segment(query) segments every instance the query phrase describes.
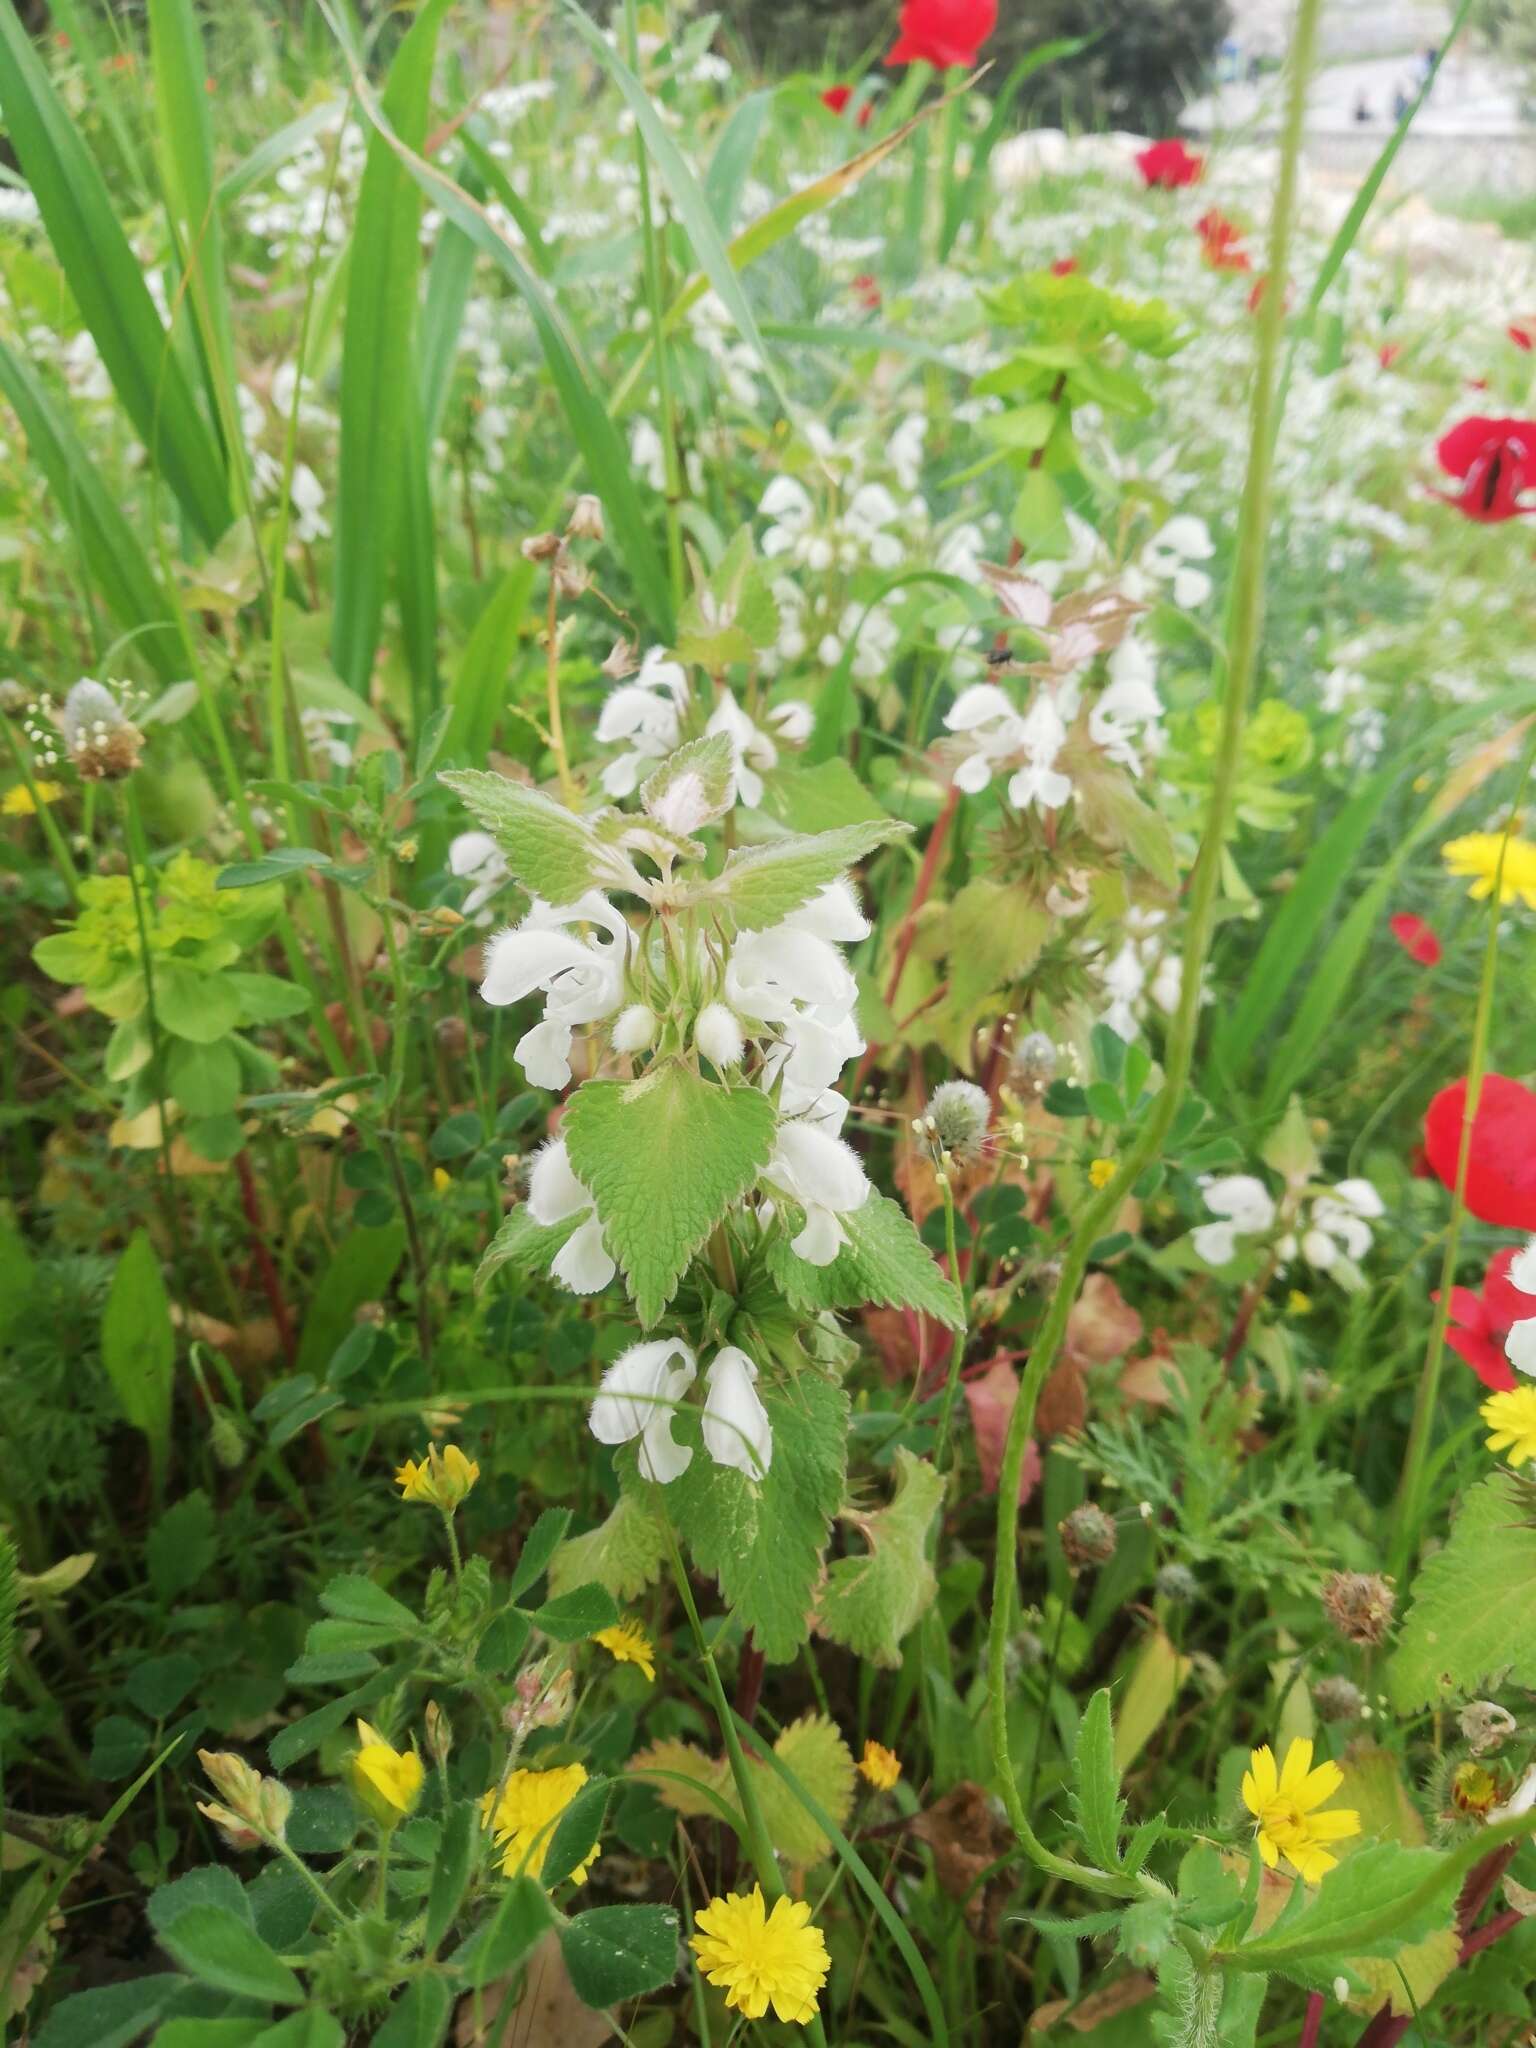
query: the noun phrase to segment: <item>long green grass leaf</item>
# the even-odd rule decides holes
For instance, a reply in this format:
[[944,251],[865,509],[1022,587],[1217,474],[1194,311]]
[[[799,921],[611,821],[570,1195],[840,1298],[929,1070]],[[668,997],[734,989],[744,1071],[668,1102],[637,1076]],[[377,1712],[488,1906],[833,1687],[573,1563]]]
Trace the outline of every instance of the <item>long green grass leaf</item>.
[[164,682],[187,676],[189,661],[176,608],[161,586],[132,526],[97,470],[67,417],[27,363],[0,341],[0,390],[16,415],[33,459],[45,478],[56,502],[74,533],[94,587],[119,624],[132,635],[134,648]]
[[988,168],[996,145],[1009,128],[1013,101],[1029,78],[1050,65],[1080,54],[1096,37],[1063,37],[1047,42],[1024,54],[1013,66],[994,98],[987,124],[974,146],[966,178],[957,185],[947,204],[940,243],[940,260],[947,260],[966,221],[973,217],[980,199],[988,187]]
[[23,30],[12,0],[0,0],[0,95],[11,140],[37,202],[48,236],[113,384],[135,428],[196,531],[211,545],[228,526],[231,514],[223,460],[147,290],[141,266],[115,217],[102,176]]
[[[402,395],[411,381],[419,279],[420,191],[382,132],[370,136],[353,235],[342,356],[332,659],[341,678],[360,695],[365,695],[381,631],[389,563],[400,541],[408,496],[426,489],[420,478],[408,486],[404,468],[415,452]],[[384,91],[383,112],[391,131],[413,150],[421,146],[427,127],[438,33],[448,0],[428,0],[397,50]]]
[[485,605],[464,649],[451,693],[451,718],[440,749],[444,760],[482,761],[491,746],[503,700],[506,680],[532,592],[535,572],[532,564],[519,560],[506,574]]

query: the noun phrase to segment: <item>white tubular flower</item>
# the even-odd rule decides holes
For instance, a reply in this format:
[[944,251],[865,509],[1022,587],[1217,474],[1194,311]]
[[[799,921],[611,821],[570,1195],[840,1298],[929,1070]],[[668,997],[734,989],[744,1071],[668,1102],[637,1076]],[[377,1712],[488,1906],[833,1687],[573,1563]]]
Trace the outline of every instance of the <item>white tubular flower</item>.
[[899,565],[905,554],[900,534],[888,530],[901,519],[901,509],[892,495],[882,484],[862,485],[852,496],[838,523],[840,531],[847,536],[855,549],[861,551],[874,566],[889,569]]
[[654,1012],[646,1005],[637,1003],[626,1007],[618,1017],[613,1028],[612,1042],[616,1051],[631,1054],[645,1050],[653,1043],[657,1028],[657,1019]]
[[1328,1195],[1318,1197],[1312,1204],[1308,1227],[1302,1235],[1300,1248],[1304,1258],[1315,1268],[1325,1272],[1335,1267],[1342,1257],[1357,1262],[1368,1253],[1374,1240],[1370,1222],[1383,1216],[1384,1204],[1371,1183],[1363,1179],[1341,1181]]
[[1532,1298],[1530,1315],[1513,1323],[1506,1337],[1505,1350],[1510,1363],[1519,1373],[1536,1378],[1536,1237],[1511,1261],[1508,1276],[1511,1286]]
[[1254,1175],[1231,1175],[1210,1179],[1203,1184],[1203,1197],[1210,1212],[1222,1220],[1197,1227],[1191,1235],[1197,1255],[1211,1265],[1223,1265],[1235,1255],[1238,1238],[1262,1233],[1272,1227],[1276,1214],[1275,1203],[1264,1183]]
[[830,567],[834,555],[830,541],[814,532],[815,512],[810,495],[797,480],[780,474],[771,480],[759,504],[759,514],[773,522],[761,539],[764,558],[788,557],[818,571]]
[[1067,736],[1066,725],[1053,698],[1044,690],[1039,692],[1018,729],[1018,745],[1028,758],[1009,780],[1008,798],[1020,811],[1037,802],[1043,809],[1059,809],[1073,793],[1070,778],[1056,770],[1054,764]]
[[598,1293],[612,1281],[618,1268],[608,1249],[592,1196],[572,1170],[564,1140],[554,1139],[539,1151],[531,1172],[527,1207],[537,1224],[550,1228],[580,1215],[585,1218],[552,1260],[551,1273],[576,1295]]
[[1145,992],[1147,974],[1135,942],[1128,940],[1101,970],[1100,981],[1111,1000],[1101,1020],[1127,1043],[1133,1042],[1139,1034],[1137,1006]]
[[815,1266],[830,1265],[848,1239],[840,1218],[862,1207],[872,1191],[856,1153],[818,1121],[799,1119],[780,1122],[775,1147],[763,1177],[769,1184],[798,1203],[805,1212],[805,1226],[792,1242],[793,1252]]
[[600,781],[609,796],[620,797],[631,794],[654,766],[677,748],[681,740],[681,713],[689,701],[690,689],[685,670],[658,647],[649,648],[634,679],[613,689],[603,703],[595,735],[601,745],[628,744],[628,749],[606,765]]
[[507,863],[494,839],[483,831],[470,831],[456,836],[449,845],[449,868],[454,877],[469,881],[472,885],[463,903],[462,914],[467,920],[476,921],[480,912],[509,876]]
[[967,794],[975,794],[988,786],[997,765],[1018,753],[1021,744],[1022,722],[1006,694],[994,684],[972,684],[959,695],[945,716],[944,725],[962,736],[972,750],[952,776],[953,784]]
[[703,1444],[716,1464],[735,1468],[755,1480],[767,1475],[772,1455],[772,1428],[755,1386],[759,1369],[745,1352],[734,1346],[722,1346],[706,1371],[707,1394],[702,1423]]
[[1170,583],[1173,602],[1183,609],[1196,608],[1208,599],[1213,588],[1211,576],[1189,565],[1194,562],[1208,560],[1216,553],[1209,531],[1204,521],[1193,515],[1181,514],[1169,520],[1143,549],[1140,563],[1150,574]]
[[788,746],[802,746],[811,738],[815,724],[815,715],[811,706],[802,700],[787,699],[768,709],[767,719],[778,739]]
[[665,1339],[640,1343],[627,1349],[606,1369],[588,1421],[593,1435],[603,1444],[616,1445],[640,1438],[639,1469],[642,1477],[665,1485],[680,1476],[691,1462],[692,1449],[677,1444],[672,1437],[675,1404],[695,1381],[697,1368],[694,1353],[679,1339]]
[[791,929],[808,933],[820,939],[836,943],[853,943],[868,937],[874,927],[863,912],[855,887],[845,878],[841,878],[825,887],[791,914],[786,923]]
[[710,1002],[697,1016],[694,1028],[694,1041],[699,1051],[718,1069],[723,1071],[741,1064],[745,1051],[745,1041],[740,1023],[732,1010],[722,1003]]
[[1155,663],[1142,645],[1129,637],[1114,651],[1109,660],[1110,683],[1093,704],[1088,719],[1089,736],[1111,760],[1139,775],[1141,771],[1141,748],[1156,752],[1161,740],[1160,720],[1163,708],[1155,686]]
[[861,937],[868,928],[851,890],[843,883],[823,891],[784,922],[768,931],[745,934],[737,941],[726,969],[724,996],[734,1014],[775,1027],[778,1041],[765,1059],[764,1084],[771,1087],[782,1075],[781,1108],[786,1115],[798,1115],[835,1082],[846,1062],[864,1049],[853,1013],[857,998],[857,984],[828,933]]
[[[624,918],[599,892],[590,891],[572,905],[555,908],[536,900],[523,923],[496,936],[486,949],[482,998],[496,1006],[510,1006],[542,988],[546,997],[544,1019],[520,1039],[514,1053],[532,1084],[552,1089],[564,1088],[571,1079],[569,1056],[575,1027],[611,1016],[623,1003],[626,965],[633,937]],[[594,932],[582,939],[561,928],[575,923],[598,927],[610,934],[606,942]]]
[[759,807],[763,796],[762,775],[777,766],[778,752],[772,740],[756,726],[738,704],[730,690],[722,690],[718,703],[706,727],[706,734],[725,733],[730,741],[734,758],[735,786],[738,800],[751,808]]

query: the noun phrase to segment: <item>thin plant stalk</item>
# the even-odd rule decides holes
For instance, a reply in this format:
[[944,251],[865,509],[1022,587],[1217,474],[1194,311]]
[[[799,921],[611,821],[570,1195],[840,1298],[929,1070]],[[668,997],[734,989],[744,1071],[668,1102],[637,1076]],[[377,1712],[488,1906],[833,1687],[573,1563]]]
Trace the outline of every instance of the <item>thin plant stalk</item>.
[[1466,1183],[1471,1161],[1473,1134],[1485,1074],[1497,968],[1503,877],[1509,846],[1536,758],[1536,736],[1534,732],[1522,760],[1518,784],[1501,841],[1489,902],[1488,925],[1468,1062],[1467,1082],[1450,1219],[1442,1254],[1440,1283],[1416,1396],[1407,1450],[1396,1503],[1390,1557],[1391,1571],[1400,1574],[1408,1561],[1421,1511],[1430,1438],[1435,1420],[1463,1221],[1466,1213]]
[[1189,1081],[1198,1032],[1204,971],[1216,922],[1223,850],[1234,808],[1246,711],[1261,640],[1281,337],[1308,81],[1312,69],[1321,0],[1301,0],[1293,36],[1290,81],[1279,178],[1269,236],[1268,285],[1260,304],[1247,464],[1227,633],[1222,718],[1212,789],[1199,855],[1190,881],[1180,997],[1164,1050],[1164,1083],[1135,1142],[1127,1148],[1114,1175],[1086,1206],[1068,1245],[1060,1277],[1025,1366],[1005,1442],[999,1481],[993,1590],[989,1626],[988,1681],[993,1762],[1004,1804],[1021,1845],[1040,1870],[1098,1892],[1125,1896],[1128,1881],[1059,1856],[1037,1838],[1020,1794],[1008,1743],[1006,1649],[1016,1595],[1019,1481],[1042,1386],[1060,1354],[1070,1313],[1086,1275],[1091,1251],[1147,1166],[1159,1157]]

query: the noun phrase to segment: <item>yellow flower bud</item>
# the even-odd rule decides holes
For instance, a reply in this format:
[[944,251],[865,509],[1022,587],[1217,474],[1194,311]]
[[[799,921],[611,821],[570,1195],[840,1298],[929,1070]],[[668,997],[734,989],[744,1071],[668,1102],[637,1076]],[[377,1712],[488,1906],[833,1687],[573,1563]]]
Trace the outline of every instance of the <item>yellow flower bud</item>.
[[450,1444],[441,1448],[430,1446],[423,1461],[407,1460],[395,1473],[395,1483],[402,1487],[402,1499],[432,1505],[447,1513],[453,1513],[467,1496],[481,1475],[478,1463],[468,1458],[457,1446]]
[[367,1722],[359,1719],[357,1725],[361,1746],[350,1763],[350,1784],[360,1803],[373,1819],[386,1828],[391,1828],[413,1811],[419,1799],[424,1776],[424,1765],[415,1750],[397,1751]]

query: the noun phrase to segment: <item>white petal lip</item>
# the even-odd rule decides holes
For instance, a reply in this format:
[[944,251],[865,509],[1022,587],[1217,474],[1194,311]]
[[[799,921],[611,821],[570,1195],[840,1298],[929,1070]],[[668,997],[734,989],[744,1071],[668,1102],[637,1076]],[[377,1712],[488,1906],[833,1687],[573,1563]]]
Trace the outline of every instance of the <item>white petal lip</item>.
[[553,1091],[563,1090],[572,1079],[569,1057],[573,1038],[572,1026],[560,1018],[546,1018],[522,1036],[514,1049],[514,1056],[531,1084]]
[[1526,1376],[1536,1377],[1536,1318],[1529,1318],[1514,1323],[1509,1330],[1505,1344],[1506,1356],[1517,1371]]
[[593,954],[581,941],[565,932],[524,926],[498,934],[486,948],[484,977],[480,992],[484,1000],[497,1007],[519,1002],[567,969],[592,965]]
[[832,1264],[848,1240],[846,1231],[832,1210],[813,1204],[806,1206],[804,1227],[791,1243],[792,1252],[810,1264],[821,1268]]
[[[658,1413],[665,1414],[670,1425],[670,1412],[658,1404],[672,1401],[693,1382],[696,1372],[695,1354],[678,1339],[644,1341],[628,1348],[606,1369],[588,1419],[593,1435],[601,1442],[612,1445],[625,1443],[644,1433]],[[680,1377],[682,1386],[672,1387]]]
[[706,1449],[715,1463],[743,1471],[749,1478],[758,1478],[767,1473],[772,1458],[772,1428],[756,1389],[757,1367],[740,1347],[725,1346],[716,1355],[706,1372],[707,1396],[701,1430]]
[[849,1213],[861,1207],[869,1197],[872,1188],[857,1155],[840,1139],[806,1122],[788,1121],[780,1124],[774,1152],[763,1177],[808,1208],[814,1206],[836,1213]]
[[601,1225],[594,1212],[570,1237],[551,1262],[551,1274],[577,1295],[588,1295],[602,1291],[614,1278],[617,1270],[616,1263],[607,1249]]
[[784,922],[794,929],[804,931],[824,941],[839,943],[856,942],[868,936],[873,927],[863,912],[855,889],[847,879],[841,879],[830,884],[789,916]]
[[1208,1264],[1219,1266],[1228,1263],[1236,1253],[1236,1229],[1229,1221],[1199,1225],[1192,1233],[1192,1241],[1197,1255]]
[[593,1198],[571,1169],[565,1141],[555,1138],[539,1151],[532,1167],[529,1184],[528,1207],[535,1221],[543,1227],[554,1226],[594,1206]]

